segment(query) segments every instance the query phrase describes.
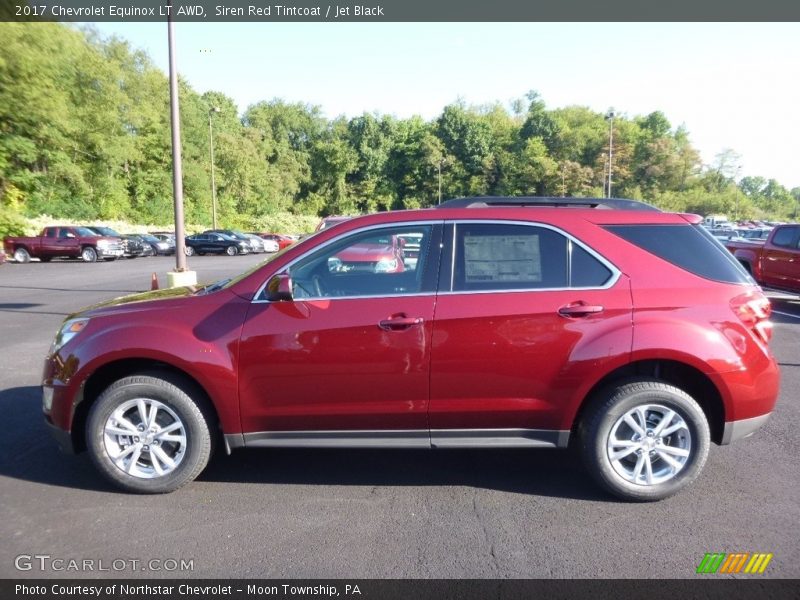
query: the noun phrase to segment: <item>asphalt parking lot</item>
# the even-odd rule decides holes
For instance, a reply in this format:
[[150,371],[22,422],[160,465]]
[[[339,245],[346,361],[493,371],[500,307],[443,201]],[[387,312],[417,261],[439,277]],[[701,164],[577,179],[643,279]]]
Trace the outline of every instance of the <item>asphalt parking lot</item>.
[[[147,258],[89,265],[73,261],[0,265],[0,409],[3,413],[0,458],[0,578],[98,576],[284,578],[553,578],[690,578],[706,552],[767,552],[775,554],[764,577],[800,578],[800,405],[800,302],[776,300],[773,348],[782,368],[782,392],[774,416],[754,437],[724,448],[713,446],[701,478],[684,493],[656,504],[625,504],[599,491],[569,452],[546,450],[419,450],[241,450],[228,457],[219,453],[198,480],[175,493],[163,496],[134,496],[116,492],[95,473],[87,457],[60,455],[41,418],[39,383],[42,359],[63,317],[83,306],[150,287],[151,272],[157,272],[163,284],[175,258]],[[103,572],[20,571],[14,567],[18,555],[42,555],[69,560],[138,560],[137,566]],[[263,256],[191,258],[200,281],[210,281],[243,271]],[[191,571],[140,570],[150,560],[192,561]]]

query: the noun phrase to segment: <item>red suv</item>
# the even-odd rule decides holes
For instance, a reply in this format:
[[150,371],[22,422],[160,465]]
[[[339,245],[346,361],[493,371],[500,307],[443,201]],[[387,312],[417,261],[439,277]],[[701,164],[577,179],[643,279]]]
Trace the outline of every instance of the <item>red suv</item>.
[[[349,220],[300,242],[241,276],[198,289],[178,288],[122,298],[68,317],[56,337],[44,367],[43,409],[64,449],[88,450],[99,471],[118,486],[133,492],[169,492],[194,479],[203,470],[218,439],[228,452],[240,447],[265,447],[562,448],[574,444],[582,453],[589,473],[610,492],[629,500],[655,500],[671,495],[694,480],[704,466],[710,443],[726,444],[749,435],[766,422],[778,396],[779,370],[768,346],[771,331],[769,302],[742,267],[701,225],[699,216],[661,212],[648,205],[626,200],[519,198],[477,198],[449,201],[434,209],[382,213]],[[398,252],[404,268],[342,268],[343,259],[379,239],[413,240],[413,259]]]

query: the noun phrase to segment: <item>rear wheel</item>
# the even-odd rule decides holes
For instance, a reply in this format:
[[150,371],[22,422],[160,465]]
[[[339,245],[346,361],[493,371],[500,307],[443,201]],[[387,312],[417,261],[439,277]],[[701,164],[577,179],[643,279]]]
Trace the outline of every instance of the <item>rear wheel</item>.
[[16,248],[13,255],[16,262],[23,263],[27,263],[30,261],[31,257],[27,249],[23,248]]
[[195,253],[194,247],[186,245],[188,246],[185,246],[184,252],[186,256],[193,256]]
[[707,419],[697,402],[679,388],[655,380],[640,380],[627,382],[605,390],[588,406],[579,433],[581,451],[587,468],[592,476],[606,489],[620,498],[633,501],[652,501],[662,499],[674,494],[691,483],[699,474],[706,461],[710,444],[710,435]]
[[83,248],[81,253],[81,257],[84,262],[96,262],[97,258],[97,251],[92,247],[88,246]]
[[92,461],[101,473],[115,485],[127,491],[141,493],[165,493],[173,491],[195,479],[207,464],[211,454],[210,411],[204,410],[205,404],[185,382],[165,376],[143,374],[126,377],[117,381],[104,391],[91,408],[87,423],[86,438]]

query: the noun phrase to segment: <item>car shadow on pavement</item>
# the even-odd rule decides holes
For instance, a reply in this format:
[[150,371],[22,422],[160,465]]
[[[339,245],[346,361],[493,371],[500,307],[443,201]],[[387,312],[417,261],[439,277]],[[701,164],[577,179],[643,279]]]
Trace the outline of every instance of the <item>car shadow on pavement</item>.
[[[380,449],[240,449],[227,457],[221,446],[196,484],[212,482],[347,486],[466,486],[535,495],[591,500],[612,500],[595,486],[573,452],[560,450],[499,449],[415,450]],[[46,426],[42,415],[40,386],[14,387],[0,391],[0,410],[6,417],[5,434],[0,437],[0,476],[54,486],[103,492],[116,492],[95,470],[86,454],[76,456],[61,453]]]
[[48,431],[42,415],[41,390],[40,386],[27,386],[0,390],[0,410],[4,416],[4,435],[0,437],[0,476],[49,485],[94,491],[113,491],[112,487],[99,477],[86,456],[73,456],[62,453]]
[[352,486],[465,486],[524,494],[598,501],[613,500],[593,483],[573,451],[537,449],[379,449],[276,449],[241,449],[228,456],[218,454],[200,477],[199,481],[263,483],[267,484]]

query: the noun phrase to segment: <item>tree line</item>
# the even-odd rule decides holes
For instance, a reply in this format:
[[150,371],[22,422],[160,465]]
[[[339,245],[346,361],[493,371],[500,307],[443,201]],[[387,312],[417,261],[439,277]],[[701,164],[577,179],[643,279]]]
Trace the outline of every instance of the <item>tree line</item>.
[[[606,115],[582,106],[549,109],[535,91],[509,105],[469,106],[460,101],[447,105],[435,120],[366,114],[351,118],[327,118],[317,106],[274,99],[253,104],[241,113],[233,99],[220,92],[198,93],[183,79],[179,85],[186,217],[190,223],[211,223],[211,168],[209,154],[209,115],[213,122],[218,219],[222,225],[250,229],[265,225],[277,214],[345,214],[433,206],[442,198],[476,195],[604,196],[608,172],[609,124]],[[168,80],[145,53],[124,40],[54,23],[0,23],[0,209],[7,219],[45,214],[70,219],[119,219],[133,222],[165,224],[173,222]],[[669,210],[782,220],[797,218],[800,188],[788,190],[777,181],[756,176],[740,177],[737,154],[724,150],[711,165],[703,165],[685,127],[674,127],[660,110],[644,116],[617,116],[613,121],[612,192],[616,196],[642,199]]]

